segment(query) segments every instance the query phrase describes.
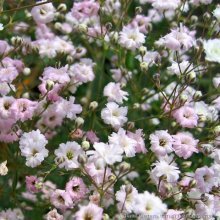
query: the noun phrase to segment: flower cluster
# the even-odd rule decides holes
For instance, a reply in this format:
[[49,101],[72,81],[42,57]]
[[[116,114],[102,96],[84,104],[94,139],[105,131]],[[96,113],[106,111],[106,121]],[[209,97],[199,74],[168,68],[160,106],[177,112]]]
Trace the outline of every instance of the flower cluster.
[[159,219],[170,220],[199,219],[203,220],[220,218],[220,125],[219,121],[220,103],[220,6],[217,0],[109,0],[55,1],[39,0],[34,4],[21,1],[17,5],[11,1],[0,1],[0,169],[0,219],[19,220],[29,219],[64,220],[72,219],[85,220],[136,219]]

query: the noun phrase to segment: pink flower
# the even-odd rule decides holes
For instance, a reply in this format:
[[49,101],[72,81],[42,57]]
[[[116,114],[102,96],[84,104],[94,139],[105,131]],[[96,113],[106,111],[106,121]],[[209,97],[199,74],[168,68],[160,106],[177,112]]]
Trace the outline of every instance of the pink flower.
[[98,14],[99,6],[99,4],[93,0],[84,0],[86,1],[78,2],[74,3],[73,7],[71,11],[73,17],[74,17],[78,20],[84,18],[95,16]]
[[144,135],[142,131],[142,129],[139,129],[135,131],[135,133],[128,131],[127,133],[128,137],[129,137],[134,140],[136,141],[135,150],[138,153],[146,153],[147,151],[147,149],[146,149],[143,137]]
[[31,11],[31,13],[35,22],[40,24],[41,23],[48,23],[52,21],[53,21],[55,14],[55,8],[54,8],[52,3],[46,3],[48,4],[44,4],[37,6],[33,7]]
[[73,201],[73,202],[77,202],[85,197],[85,196],[87,192],[88,191],[86,186],[81,178],[75,177],[73,177],[68,183],[67,181],[66,187],[65,189],[68,194],[69,194]]
[[15,101],[12,105],[12,109],[15,113],[17,119],[22,121],[23,123],[26,120],[31,119],[33,116],[38,104],[36,101],[32,101],[25,98],[21,98],[16,100]]
[[56,68],[50,67],[48,67],[44,69],[43,76],[43,80],[50,80],[54,82],[60,83],[63,84],[61,83],[66,83],[70,81],[70,80],[69,76],[67,72],[67,68],[66,67],[62,67],[58,69]]
[[52,194],[50,200],[51,202],[54,206],[62,211],[64,211],[68,208],[70,208],[74,205],[73,204],[72,200],[69,194],[64,190],[56,189]]
[[173,140],[174,140],[173,144],[173,148],[175,152],[179,157],[184,157],[182,158],[186,159],[190,157],[191,157],[194,152],[197,153],[198,153],[197,145],[199,141],[194,139],[192,135],[190,133],[184,132],[180,132],[175,135],[173,135]]
[[37,187],[36,189],[36,183],[39,181],[37,177],[35,176],[26,176],[25,183],[26,181],[26,187],[28,191],[32,193],[36,193],[40,191]]
[[196,127],[198,122],[199,117],[198,116],[193,108],[186,106],[184,106],[178,109],[173,112],[173,116],[176,120],[182,127],[191,128]]
[[78,212],[77,211],[75,215],[76,219],[77,220],[87,219],[102,220],[103,213],[103,209],[96,205],[92,203],[90,203],[86,206],[81,206]]
[[96,136],[95,131],[94,133],[91,129],[91,131],[87,131],[86,133],[86,137],[93,145],[95,142],[99,142],[99,138]]
[[55,209],[51,210],[51,211],[47,213],[46,218],[46,220],[63,220],[63,216],[58,213],[56,209]]
[[212,188],[215,184],[216,183],[215,178],[215,174],[213,169],[209,168],[206,166],[205,166],[201,168],[197,168],[195,172],[195,179],[197,182],[197,186],[200,190],[203,193],[210,192]]

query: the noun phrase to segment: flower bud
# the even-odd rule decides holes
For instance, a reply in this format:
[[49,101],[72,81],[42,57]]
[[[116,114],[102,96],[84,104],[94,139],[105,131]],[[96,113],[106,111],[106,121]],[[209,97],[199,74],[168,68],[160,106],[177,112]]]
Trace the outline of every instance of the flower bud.
[[116,176],[113,174],[111,174],[108,178],[108,179],[110,182],[114,182],[116,180]]
[[86,24],[79,24],[77,28],[80,32],[85,33],[87,33],[88,29],[88,28]]
[[192,71],[186,76],[188,81],[191,82],[193,82],[196,78],[196,73],[193,71]]
[[98,102],[94,101],[90,103],[89,108],[93,110],[95,110],[98,106]]
[[52,90],[53,86],[54,86],[54,82],[50,80],[47,80],[46,85],[46,89],[48,90]]
[[199,122],[204,122],[208,119],[207,118],[205,115],[199,115]]
[[73,63],[74,59],[71,55],[68,55],[66,59],[66,60],[69,64]]
[[197,183],[196,180],[192,179],[189,183],[189,187],[192,188],[194,188],[195,187]]
[[148,69],[148,63],[146,62],[141,62],[140,65],[141,70],[143,71],[147,71]]
[[88,103],[88,98],[86,97],[84,97],[80,99],[80,102],[85,105],[86,104]]
[[15,36],[11,38],[11,41],[12,45],[17,47],[22,45],[23,41],[23,39],[22,38],[18,36]]
[[3,162],[0,164],[0,175],[3,176],[7,175],[8,171],[8,169],[6,165],[7,164],[7,160]]
[[103,220],[110,220],[110,218],[108,214],[104,213],[103,218]]
[[67,8],[66,4],[62,3],[57,7],[57,11],[61,12],[65,12],[67,9]]
[[142,57],[143,56],[146,54],[147,50],[148,49],[144,46],[141,46],[139,49],[139,51]]
[[184,103],[188,100],[188,96],[186,94],[182,94],[181,93],[180,98],[181,103]]
[[206,143],[208,144],[202,144],[200,145],[204,153],[209,155],[210,154],[213,152],[214,148],[212,144]]
[[183,169],[184,168],[188,168],[191,167],[192,163],[191,161],[184,161],[182,164]]
[[140,108],[140,104],[138,103],[134,103],[133,108],[134,109],[139,109]]
[[112,29],[112,23],[111,22],[107,22],[105,25],[105,26],[108,31]]
[[214,128],[214,132],[217,136],[220,132],[220,125],[219,125]]
[[128,131],[129,130],[130,130],[134,128],[135,127],[135,123],[134,122],[130,122],[130,120],[127,124]]
[[62,30],[62,24],[60,22],[56,22],[54,26],[56,28],[54,29],[61,30]]
[[84,124],[84,119],[80,117],[77,117],[75,121],[77,126],[78,127]]
[[132,193],[133,188],[131,184],[125,186],[125,191],[127,195],[131,193]]
[[128,172],[130,170],[131,166],[130,164],[126,162],[122,162],[119,166],[119,172],[122,173]]
[[211,17],[210,13],[206,12],[203,14],[203,18],[205,21],[209,21]]
[[31,71],[30,68],[25,67],[23,70],[23,74],[26,76],[30,75]]
[[193,96],[194,99],[197,100],[202,97],[202,92],[200,91],[196,91]]
[[29,92],[26,92],[22,94],[22,97],[28,99],[30,98],[30,96]]
[[198,20],[198,16],[192,15],[190,19],[192,23],[196,23]]
[[138,15],[136,14],[141,14],[143,10],[142,7],[138,6],[140,7],[136,7],[135,10],[135,14]]
[[84,149],[85,151],[89,149],[90,147],[90,143],[87,141],[83,141],[82,144],[83,151]]
[[82,165],[86,163],[87,161],[86,157],[84,155],[80,155],[77,157],[77,161],[81,164],[82,164]]

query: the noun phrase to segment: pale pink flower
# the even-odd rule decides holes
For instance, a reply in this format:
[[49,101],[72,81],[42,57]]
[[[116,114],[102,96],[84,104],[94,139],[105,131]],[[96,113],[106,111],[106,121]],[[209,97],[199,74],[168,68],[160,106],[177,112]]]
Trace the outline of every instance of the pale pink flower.
[[107,98],[108,102],[109,102],[113,101],[117,103],[122,104],[124,100],[126,101],[128,100],[127,95],[128,97],[128,93],[122,90],[121,91],[120,84],[121,83],[117,83],[111,82],[109,83],[104,87],[104,91],[103,92],[104,96],[109,97]]
[[164,130],[158,130],[154,132],[154,133],[150,135],[151,149],[157,156],[165,156],[167,154],[172,152],[173,150],[172,146],[173,140],[172,136],[166,131]]
[[86,194],[88,191],[88,190],[82,179],[78,177],[73,177],[72,179],[67,182],[65,189],[68,194],[69,194],[73,201],[75,203],[84,198]]
[[93,145],[95,142],[99,142],[99,139],[94,131],[90,130],[92,131],[87,131],[86,133],[86,137]]
[[55,209],[51,210],[51,211],[47,213],[46,218],[46,220],[63,220],[63,216],[58,213],[56,209]]
[[39,181],[37,177],[35,176],[26,176],[25,178],[26,186],[27,190],[32,193],[36,193],[40,191],[36,186],[36,183]]
[[136,141],[135,149],[137,153],[146,153],[147,151],[146,147],[145,146],[144,137],[143,139],[144,135],[142,129],[139,129],[135,131],[135,133],[128,131],[127,133],[128,137],[129,137],[134,140]]
[[77,220],[87,219],[96,220],[102,220],[103,213],[103,209],[96,205],[92,203],[90,203],[86,206],[81,206],[79,210],[80,211],[77,211],[75,215],[76,219]]
[[186,159],[190,157],[191,157],[194,152],[197,153],[198,153],[197,145],[199,141],[194,139],[192,135],[190,133],[184,132],[180,132],[175,135],[173,135],[173,140],[174,140],[173,144],[173,148],[175,152],[179,157],[184,157],[182,158]]
[[193,128],[197,126],[199,117],[198,116],[193,108],[188,106],[182,106],[182,107],[176,110],[172,113],[172,115],[176,120],[182,127],[191,128]]
[[31,13],[35,22],[40,24],[43,23],[48,23],[52,21],[53,21],[55,14],[55,9],[52,3],[46,3],[48,4],[44,4],[37,6],[33,7],[31,11]]
[[202,193],[206,193],[210,192],[213,186],[215,186],[216,183],[215,178],[215,174],[213,169],[209,168],[206,166],[199,168],[196,169],[195,174],[195,179],[197,183],[197,187],[199,188]]
[[132,28],[124,26],[122,31],[119,34],[119,43],[121,46],[127,48],[125,49],[133,50],[133,51],[141,46],[145,41],[145,35],[139,31],[140,30],[136,27],[137,28]]
[[72,208],[73,204],[72,200],[69,194],[64,190],[56,189],[51,195],[50,200],[52,204],[53,205],[57,208],[61,210],[61,211],[65,211],[68,208]]

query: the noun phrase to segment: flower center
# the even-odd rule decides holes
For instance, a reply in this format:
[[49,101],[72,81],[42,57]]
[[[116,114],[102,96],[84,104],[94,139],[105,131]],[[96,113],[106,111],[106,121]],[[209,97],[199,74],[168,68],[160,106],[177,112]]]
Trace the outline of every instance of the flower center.
[[74,155],[72,151],[68,151],[66,155],[69,160],[73,159],[73,155]]

